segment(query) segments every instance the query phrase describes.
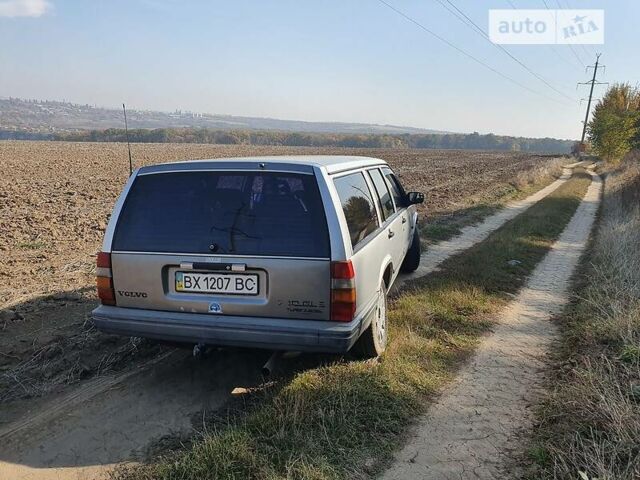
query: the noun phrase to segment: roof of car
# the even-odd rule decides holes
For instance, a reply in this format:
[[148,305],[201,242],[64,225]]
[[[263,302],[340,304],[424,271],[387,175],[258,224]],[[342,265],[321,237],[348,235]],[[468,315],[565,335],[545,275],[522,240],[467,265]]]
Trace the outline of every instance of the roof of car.
[[361,167],[380,165],[386,165],[385,161],[380,159],[362,156],[318,155],[285,155],[281,156],[266,156],[244,157],[192,160],[159,164],[140,168],[140,174],[155,173],[174,171],[203,170],[223,168],[231,168],[254,169],[259,168],[261,163],[265,165],[265,171],[284,169],[295,171],[310,171],[312,167],[318,167],[325,168],[328,173],[335,173]]

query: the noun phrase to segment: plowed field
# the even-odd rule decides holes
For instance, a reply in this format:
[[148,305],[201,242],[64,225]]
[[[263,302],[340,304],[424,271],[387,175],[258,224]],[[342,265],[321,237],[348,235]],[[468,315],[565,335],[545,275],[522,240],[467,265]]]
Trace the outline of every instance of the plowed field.
[[[131,342],[97,333],[86,320],[95,303],[94,284],[94,259],[115,200],[128,176],[127,145],[111,143],[20,142],[3,141],[0,147],[0,402],[40,396],[61,386],[124,365],[130,357],[151,354],[156,350],[146,350]],[[384,158],[399,175],[407,190],[423,191],[427,197],[421,213],[429,215],[460,210],[476,202],[497,199],[518,176],[551,160],[527,154],[463,151],[234,146],[183,144],[136,144],[132,146],[135,166],[179,160],[260,155],[315,154],[363,155]]]

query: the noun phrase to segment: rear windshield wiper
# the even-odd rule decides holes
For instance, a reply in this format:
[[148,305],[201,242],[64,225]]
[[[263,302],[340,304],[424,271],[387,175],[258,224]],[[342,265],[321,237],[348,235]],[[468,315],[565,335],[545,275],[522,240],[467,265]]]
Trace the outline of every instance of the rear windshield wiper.
[[224,232],[228,232],[229,236],[229,242],[230,248],[228,249],[228,253],[235,252],[235,235],[239,234],[249,239],[261,239],[262,237],[258,236],[254,236],[250,235],[237,227],[236,228],[236,224],[243,209],[246,206],[243,204],[235,211],[233,221],[230,227],[226,228],[211,226],[209,232],[213,230]]

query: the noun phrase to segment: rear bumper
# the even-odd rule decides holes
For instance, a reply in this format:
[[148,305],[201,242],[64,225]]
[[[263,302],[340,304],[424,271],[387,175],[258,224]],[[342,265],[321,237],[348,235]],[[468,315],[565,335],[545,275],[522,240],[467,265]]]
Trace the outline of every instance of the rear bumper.
[[368,315],[356,319],[349,323],[271,318],[260,318],[159,311],[108,306],[102,305],[92,311],[93,321],[98,329],[107,333],[148,338],[174,342],[194,343],[294,351],[313,351],[343,353],[350,349],[368,325]]

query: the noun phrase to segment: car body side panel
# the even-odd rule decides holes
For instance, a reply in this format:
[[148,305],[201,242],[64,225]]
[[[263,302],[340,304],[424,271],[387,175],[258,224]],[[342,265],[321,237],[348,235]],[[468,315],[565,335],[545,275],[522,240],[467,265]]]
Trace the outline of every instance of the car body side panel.
[[387,248],[388,240],[385,235],[377,235],[364,247],[356,251],[351,259],[354,265],[357,302],[357,312],[361,311],[369,304],[376,299],[380,288],[385,268],[392,263],[392,257]]
[[318,182],[318,186],[324,207],[325,215],[327,222],[330,241],[331,257],[331,261],[343,261],[349,258],[352,252],[348,229],[342,210],[340,199],[333,185],[332,177],[328,175],[325,168],[316,167],[314,172]]
[[401,210],[392,217],[385,227],[386,231],[383,235],[387,237],[388,248],[391,253],[393,260],[393,269],[394,277],[402,262],[406,251],[406,238],[404,234],[404,224],[402,223],[402,219],[406,214],[405,210]]
[[[400,265],[408,248],[406,244],[406,238],[402,233],[402,216],[407,214],[406,209],[395,213],[382,224],[379,202],[373,201],[378,217],[378,228],[356,246],[352,251],[350,258],[354,266],[355,274],[357,306],[356,315],[368,305],[376,300],[387,267],[391,268],[390,286],[398,274]],[[335,186],[333,186],[335,201],[335,208],[340,218],[341,228],[344,237],[343,241],[347,247],[351,247],[348,226]],[[331,179],[359,172],[365,173],[367,169],[363,167],[351,170],[345,170],[336,175],[332,175]],[[377,199],[377,194],[369,175],[364,175],[365,180],[369,188],[372,198]],[[390,231],[394,232],[393,236],[388,235]]]

